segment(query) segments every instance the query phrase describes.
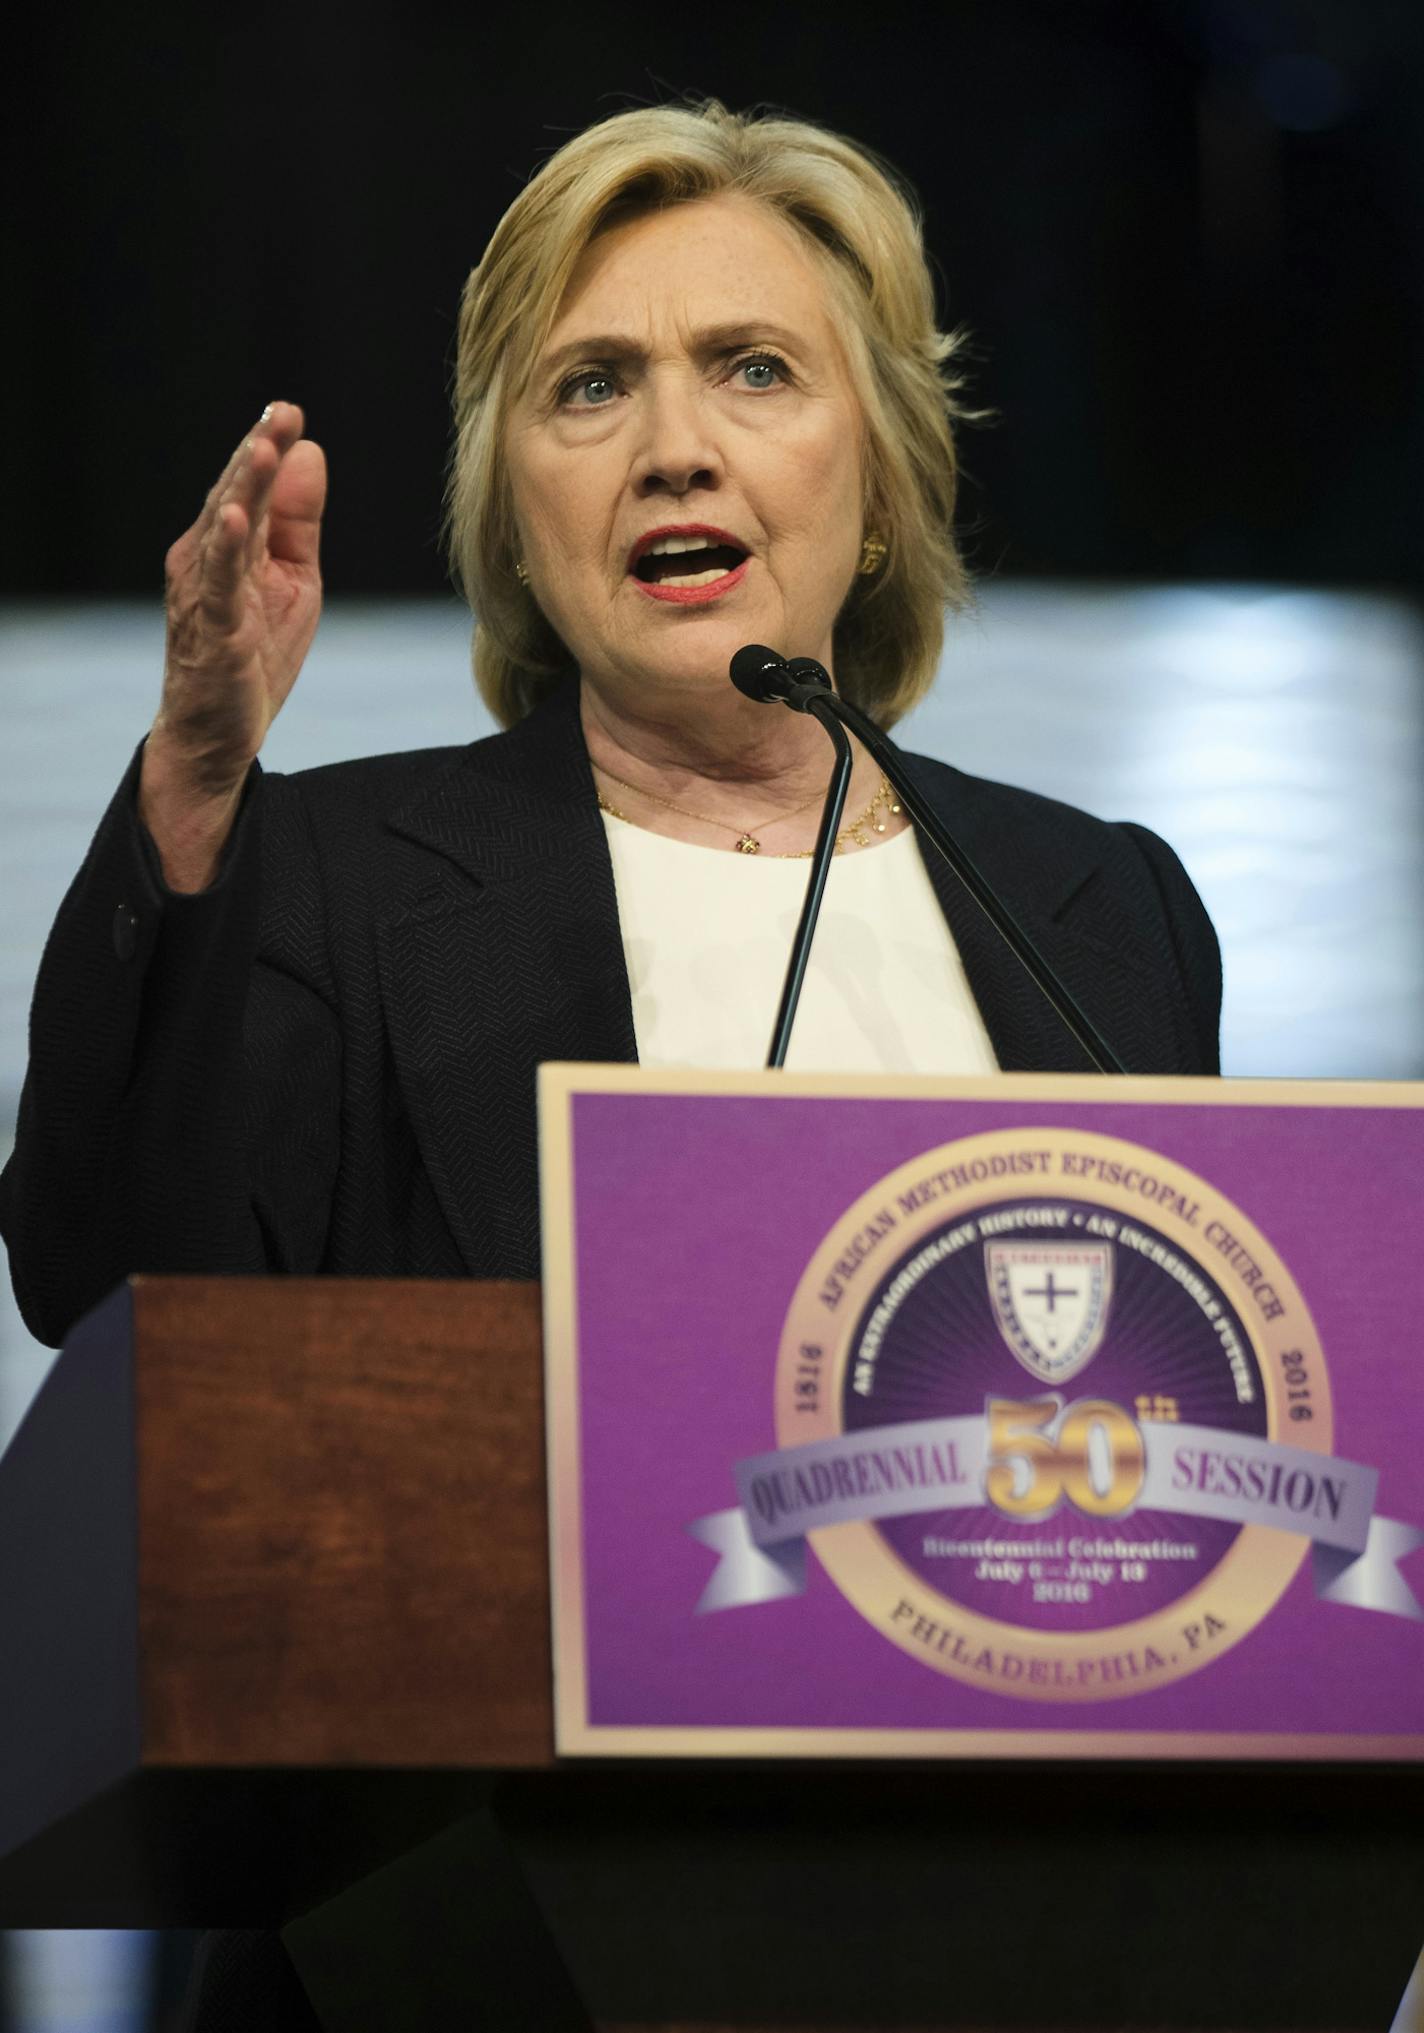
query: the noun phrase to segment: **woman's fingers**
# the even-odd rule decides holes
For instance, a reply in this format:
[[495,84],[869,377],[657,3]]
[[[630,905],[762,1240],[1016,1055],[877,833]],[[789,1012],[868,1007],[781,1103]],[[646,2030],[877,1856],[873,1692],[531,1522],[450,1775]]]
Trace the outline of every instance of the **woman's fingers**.
[[275,406],[269,405],[250,433],[243,438],[234,449],[222,472],[209,490],[196,526],[203,534],[210,527],[220,508],[229,498],[247,460],[255,436],[264,431],[269,423]]
[[[302,439],[303,413],[296,404],[276,403],[268,408],[252,434],[237,447],[182,547],[196,557],[199,607],[208,625],[223,631],[235,628],[241,619],[244,576],[260,569],[268,554],[293,563],[314,564],[325,485],[325,465],[320,449]],[[280,530],[271,550],[273,492],[293,452],[297,458],[291,474],[283,480],[280,499]],[[181,554],[175,545],[174,563]]]
[[326,460],[319,445],[303,438],[284,456],[268,494],[266,544],[270,557],[300,567],[315,567],[318,561],[320,528],[327,488]]
[[239,472],[230,504],[240,506],[246,514],[248,526],[246,561],[249,570],[258,567],[265,553],[266,519],[272,487],[281,463],[282,455],[270,439],[265,437],[254,440],[245,465]]
[[299,405],[283,402],[269,404],[249,434],[239,443],[208,495],[196,526],[199,533],[205,535],[222,506],[235,501],[248,512],[254,525],[260,517],[252,514],[251,491],[265,476],[270,480],[270,453],[263,448],[274,445],[279,459],[301,436],[304,419]]
[[250,526],[244,510],[235,502],[221,505],[199,550],[199,600],[205,622],[216,631],[229,634],[238,627],[242,614],[242,590],[247,568],[246,552]]
[[243,508],[248,517],[247,566],[256,571],[269,553],[270,520],[274,489],[291,456],[302,446],[303,413],[297,405],[283,403],[273,406],[263,434],[253,437],[245,462],[234,475],[230,498]]
[[247,558],[249,567],[257,567],[263,555],[267,506],[273,480],[287,451],[300,439],[303,417],[299,407],[288,402],[269,405],[252,436],[245,443],[242,456],[229,481],[226,500],[243,508],[249,522]]

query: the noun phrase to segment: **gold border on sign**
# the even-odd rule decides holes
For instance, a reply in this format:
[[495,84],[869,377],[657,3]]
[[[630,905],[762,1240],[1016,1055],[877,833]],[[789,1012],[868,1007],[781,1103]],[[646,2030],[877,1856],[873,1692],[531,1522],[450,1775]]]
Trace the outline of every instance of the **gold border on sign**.
[[588,1728],[579,1414],[580,1400],[577,1322],[576,1234],[572,1142],[573,1103],[580,1084],[568,1076],[585,1068],[540,1067],[537,1082],[540,1183],[546,1465],[550,1555],[550,1592],[555,1750],[574,1747]]
[[[840,1437],[846,1368],[867,1295],[928,1236],[988,1206],[1016,1198],[1028,1205],[1070,1198],[1121,1214],[1159,1233],[1229,1298],[1250,1342],[1263,1389],[1268,1437],[1328,1455],[1333,1441],[1333,1409],[1317,1330],[1295,1281],[1266,1238],[1241,1210],[1203,1178],[1152,1148],[1093,1131],[1054,1126],[977,1133],[928,1150],[879,1180],[846,1211],[814,1253],[788,1309],[776,1371],[775,1426],[779,1447]],[[1218,1564],[1171,1604],[1143,1616],[1090,1631],[1046,1632],[989,1617],[958,1604],[911,1570],[870,1520],[821,1528],[807,1536],[835,1585],[873,1626],[918,1662],[980,1690],[1027,1701],[1080,1702],[1129,1698],[1201,1670],[1247,1636],[1278,1602],[1307,1556],[1306,1538],[1266,1526],[1246,1524]],[[1252,1310],[1250,1289],[1206,1248],[1201,1228],[1119,1184],[1063,1174],[1062,1155],[1069,1149],[1142,1169],[1201,1210],[1203,1223],[1218,1217],[1266,1275],[1284,1309],[1278,1320],[1261,1320]],[[910,1213],[842,1281],[844,1316],[829,1335],[819,1295],[835,1265],[881,1210],[935,1174],[995,1157],[1008,1158],[1051,1151],[1052,1169],[985,1178],[939,1195]],[[807,1342],[829,1348],[824,1387],[809,1415],[795,1389],[800,1351]],[[1305,1422],[1290,1421],[1282,1355],[1289,1348],[1306,1371],[1314,1417]],[[1131,1512],[1116,1520],[1084,1520],[1084,1535],[1114,1537],[1130,1527]],[[938,1646],[914,1635],[917,1625],[939,1633]],[[1165,1663],[1143,1672],[1138,1664],[1149,1651]],[[1097,1674],[1106,1659],[1118,1675],[1105,1683]]]
[[1424,1762],[1424,1734],[1298,1732],[1085,1730],[1045,1729],[1028,1723],[1002,1729],[802,1727],[775,1728],[588,1725],[576,1728],[558,1746],[559,1755],[686,1759],[895,1759],[1134,1762],[1151,1761],[1266,1764],[1304,1760],[1324,1764],[1407,1765]]

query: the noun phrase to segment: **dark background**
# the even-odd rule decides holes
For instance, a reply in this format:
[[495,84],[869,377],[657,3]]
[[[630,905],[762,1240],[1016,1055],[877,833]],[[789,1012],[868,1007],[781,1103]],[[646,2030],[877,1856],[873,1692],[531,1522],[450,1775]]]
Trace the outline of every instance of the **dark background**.
[[320,0],[279,10],[191,6],[170,21],[118,7],[32,14],[28,47],[13,45],[3,228],[6,486],[0,492],[0,592],[47,595],[154,593],[166,544],[191,518],[231,445],[269,397],[299,398],[332,460],[327,582],[333,593],[435,593],[445,584],[438,540],[451,346],[461,280],[526,174],[570,132],[633,101],[709,92],[737,107],[769,99],[863,139],[898,162],[922,192],[948,320],[973,331],[975,394],[999,419],[967,436],[967,542],[980,573],[1245,578],[1416,588],[1424,533],[1424,6],[1404,0],[946,0],[938,7],[722,5],[722,0],[489,9]]

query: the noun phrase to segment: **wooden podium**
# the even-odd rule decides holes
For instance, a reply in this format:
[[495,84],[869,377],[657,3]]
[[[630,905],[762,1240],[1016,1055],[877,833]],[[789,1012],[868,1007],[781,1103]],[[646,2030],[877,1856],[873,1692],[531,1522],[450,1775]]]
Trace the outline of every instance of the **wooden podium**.
[[361,1902],[412,1854],[461,1869],[458,1830],[492,1811],[593,2021],[623,2026],[1385,2028],[1403,1989],[1424,1927],[1424,1789],[1419,1768],[909,1764],[557,1764],[553,1752],[538,1288],[515,1284],[170,1278],[133,1280],[77,1327],[0,1467],[0,1926],[278,1926]]

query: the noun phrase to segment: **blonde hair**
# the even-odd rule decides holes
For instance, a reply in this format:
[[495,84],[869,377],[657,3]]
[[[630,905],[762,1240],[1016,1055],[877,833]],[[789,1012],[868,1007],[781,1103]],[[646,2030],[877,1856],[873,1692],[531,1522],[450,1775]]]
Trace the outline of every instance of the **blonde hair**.
[[814,255],[837,302],[850,371],[866,423],[865,530],[883,539],[887,558],[875,577],[856,576],[833,632],[837,686],[885,727],[919,701],[933,681],[942,647],[945,609],[966,603],[968,579],[951,530],[958,476],[952,425],[962,412],[951,364],[959,338],[939,332],[915,200],[888,165],[841,136],[781,115],[735,114],[708,102],[624,111],[576,135],[545,163],[506,212],[462,294],[455,382],[455,438],[448,492],[447,534],[453,574],[475,614],[474,667],[480,692],[500,724],[512,725],[575,666],[569,652],[516,577],[517,537],[502,451],[506,420],[551,329],[578,260],[601,230],[656,209],[731,192],[758,201],[796,230]]

